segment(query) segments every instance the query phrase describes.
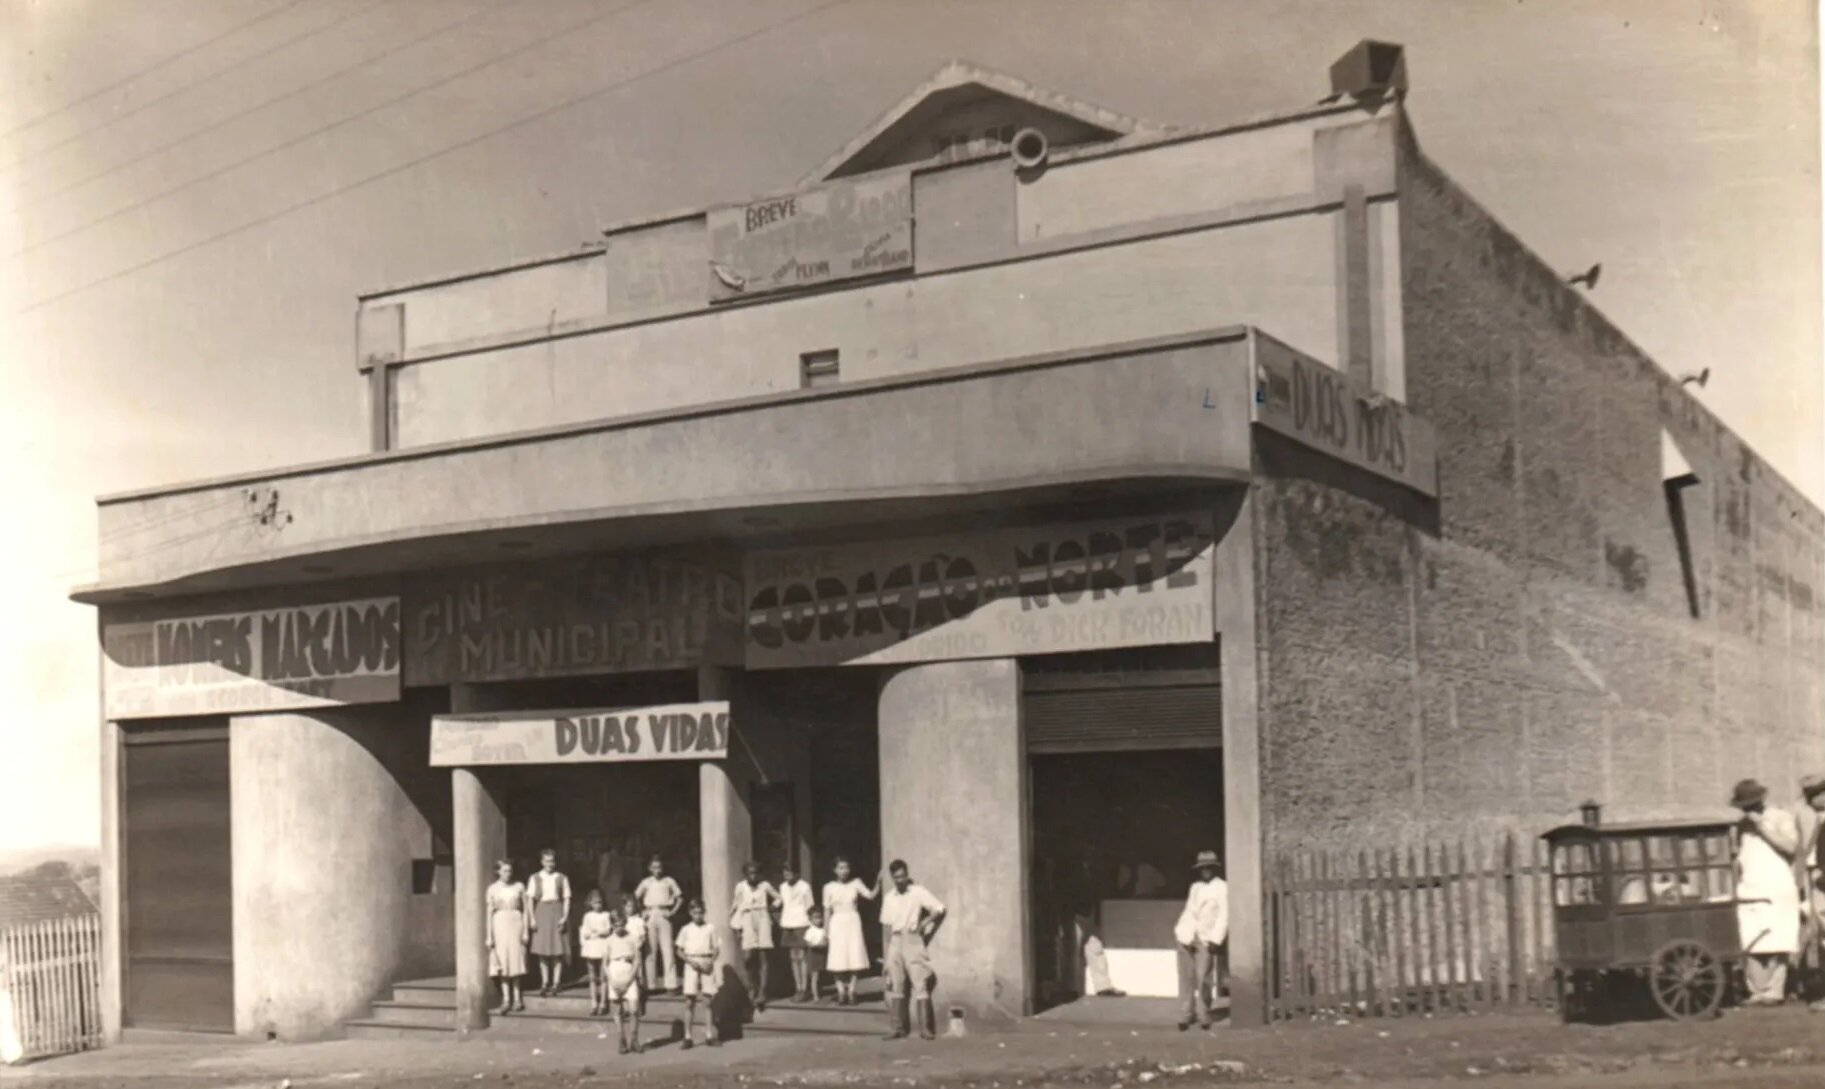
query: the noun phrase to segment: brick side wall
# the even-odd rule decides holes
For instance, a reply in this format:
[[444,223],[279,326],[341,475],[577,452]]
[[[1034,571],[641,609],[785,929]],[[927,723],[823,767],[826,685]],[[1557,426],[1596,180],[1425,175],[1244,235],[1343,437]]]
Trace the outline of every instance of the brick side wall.
[[[1596,797],[1616,819],[1715,812],[1735,778],[1759,776],[1789,805],[1801,770],[1825,770],[1825,518],[1409,143],[1401,165],[1401,240],[1409,405],[1438,429],[1441,493],[1436,509],[1278,440],[1258,439],[1262,546],[1264,802],[1270,845],[1345,845],[1505,827],[1535,832]],[[1700,613],[1694,619],[1661,472],[1661,429],[1673,435],[1700,482],[1681,491]]]

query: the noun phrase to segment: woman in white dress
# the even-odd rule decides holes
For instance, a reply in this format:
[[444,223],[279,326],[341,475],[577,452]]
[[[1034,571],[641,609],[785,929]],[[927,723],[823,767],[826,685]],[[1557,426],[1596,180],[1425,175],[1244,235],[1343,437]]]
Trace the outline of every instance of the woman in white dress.
[[872,888],[853,876],[848,859],[838,858],[835,864],[835,879],[825,885],[823,892],[823,905],[826,913],[829,945],[826,967],[831,972],[837,986],[837,1002],[841,1005],[854,1005],[857,974],[870,968],[859,905],[861,899],[875,900],[879,892],[881,881],[879,877]]
[[487,946],[489,954],[490,974],[498,980],[502,994],[501,1014],[524,1009],[521,991],[521,978],[526,972],[527,947],[530,937],[530,915],[527,909],[527,895],[525,885],[513,879],[513,864],[501,859],[497,864],[497,879],[486,891],[486,904],[488,913]]

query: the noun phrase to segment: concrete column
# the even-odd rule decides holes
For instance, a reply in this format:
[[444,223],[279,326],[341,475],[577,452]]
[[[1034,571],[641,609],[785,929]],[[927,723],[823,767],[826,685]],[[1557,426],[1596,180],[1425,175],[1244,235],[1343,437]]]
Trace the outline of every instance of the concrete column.
[[[489,773],[462,768],[452,769],[452,845],[455,901],[454,913],[457,1025],[462,1032],[487,1027],[493,995],[488,971],[486,890],[495,878],[494,862],[507,854],[506,800],[486,777]],[[506,709],[496,686],[460,683],[450,686],[450,712],[460,714]]]
[[452,768],[453,842],[455,891],[456,987],[457,1026],[464,1031],[488,1027],[491,994],[488,968],[486,890],[494,879],[494,862],[507,853],[507,823],[503,802],[475,770]]
[[1215,545],[1213,610],[1220,636],[1225,848],[1224,857],[1230,904],[1228,967],[1232,1026],[1251,1027],[1266,1023],[1265,930],[1262,891],[1263,826],[1260,805],[1260,733],[1258,715],[1256,560],[1254,504],[1249,489],[1239,489],[1234,517]]
[[[717,927],[722,935],[723,962],[740,966],[732,928],[728,924],[733,889],[752,850],[752,824],[748,803],[749,763],[744,753],[744,741],[732,736],[728,757],[721,761],[705,761],[700,764],[700,873],[707,920]],[[732,709],[732,734],[739,735],[745,726],[735,705],[736,671],[720,667],[706,666],[699,668],[699,698],[703,700],[730,700]]]
[[1029,1013],[1030,942],[1028,920],[1029,821],[1027,811],[1027,766],[1021,717],[1019,667],[1014,660],[1002,659],[913,665],[888,676],[878,698],[883,862],[904,858],[916,879],[948,906],[948,917],[931,948],[940,1006],[962,1005],[972,1018],[991,1021],[1013,1019]]
[[122,783],[122,730],[116,722],[103,720],[100,728],[101,800],[101,831],[99,905],[101,943],[99,973],[99,999],[104,1041],[110,1045],[119,1042],[122,1025],[124,947],[122,923],[122,886],[126,863],[121,826]]

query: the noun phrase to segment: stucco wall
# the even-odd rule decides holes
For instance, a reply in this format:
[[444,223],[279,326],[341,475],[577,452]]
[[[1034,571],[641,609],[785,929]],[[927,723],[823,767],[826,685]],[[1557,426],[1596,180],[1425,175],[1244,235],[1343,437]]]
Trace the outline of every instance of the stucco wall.
[[[1535,831],[1595,797],[1613,818],[1715,813],[1735,779],[1756,775],[1791,802],[1800,772],[1825,768],[1825,664],[1818,593],[1825,576],[1822,517],[1464,193],[1409,147],[1403,161],[1400,206],[1408,403],[1437,430],[1442,494],[1436,507],[1277,441],[1259,442],[1262,554],[1264,798],[1271,843],[1339,846],[1506,827]],[[1702,482],[1682,495],[1692,539],[1701,615],[1692,617],[1661,469],[1661,428],[1671,429]]]
[[[883,865],[898,857],[908,863],[914,878],[945,903],[949,914],[929,952],[936,975],[938,1007],[964,1006],[970,1017],[992,1020],[1022,1016],[1026,1011],[1027,873],[1026,762],[1020,719],[1019,666],[1012,659],[916,665],[890,674],[882,685],[879,707]],[[879,913],[865,905],[868,926]]]
[[[396,378],[396,445],[407,447],[797,388],[801,353],[837,349],[846,381],[1163,335],[1232,322],[1257,325],[1318,358],[1334,361],[1338,348],[1338,201],[1345,186],[1357,186],[1373,201],[1392,192],[1398,110],[1332,109],[1154,144],[1062,152],[1044,170],[1018,174],[1000,157],[913,171],[916,276],[725,306],[711,306],[703,214],[616,230],[605,248],[368,296],[363,309],[403,306],[405,358]],[[1398,371],[1398,296],[1382,284],[1389,264],[1372,271],[1376,355]],[[1398,248],[1377,204],[1376,255],[1392,257]]]
[[331,1034],[342,1021],[362,1014],[382,990],[397,979],[446,974],[453,970],[452,900],[446,872],[440,889],[428,895],[413,894],[412,861],[433,857],[434,838],[449,843],[448,778],[426,767],[428,711],[405,703],[380,707],[234,717],[229,730],[233,828],[236,1032],[246,1036],[299,1039]]
[[[110,583],[172,579],[261,560],[436,535],[569,520],[751,509],[772,505],[1002,491],[1036,483],[1172,474],[1225,478],[1247,473],[1249,437],[1245,423],[1250,380],[1239,332],[1218,332],[1118,355],[1093,355],[880,384],[794,392],[765,403],[516,439],[430,455],[353,459],[271,479],[270,489],[244,477],[189,489],[121,497],[101,504],[100,574]],[[267,528],[248,509],[248,493],[271,495],[288,519]],[[151,526],[125,546],[108,543],[121,526]],[[417,566],[427,561],[420,551],[395,562]]]
[[1189,332],[1234,321],[1256,324],[1318,358],[1334,358],[1336,311],[1333,215],[1314,213],[859,288],[820,293],[405,366],[396,379],[400,447],[409,447],[800,388],[801,354],[836,348],[844,381],[857,381]]

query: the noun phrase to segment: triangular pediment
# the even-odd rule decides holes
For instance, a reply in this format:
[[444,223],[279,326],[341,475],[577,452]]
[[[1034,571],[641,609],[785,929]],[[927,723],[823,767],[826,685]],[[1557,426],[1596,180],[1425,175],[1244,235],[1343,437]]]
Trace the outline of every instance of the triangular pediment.
[[1117,140],[1141,132],[1165,131],[1165,126],[1154,125],[1057,93],[1043,90],[1019,79],[958,60],[946,65],[802,179],[800,185],[814,185],[827,180],[990,149],[1024,127],[1038,128],[1054,148]]

